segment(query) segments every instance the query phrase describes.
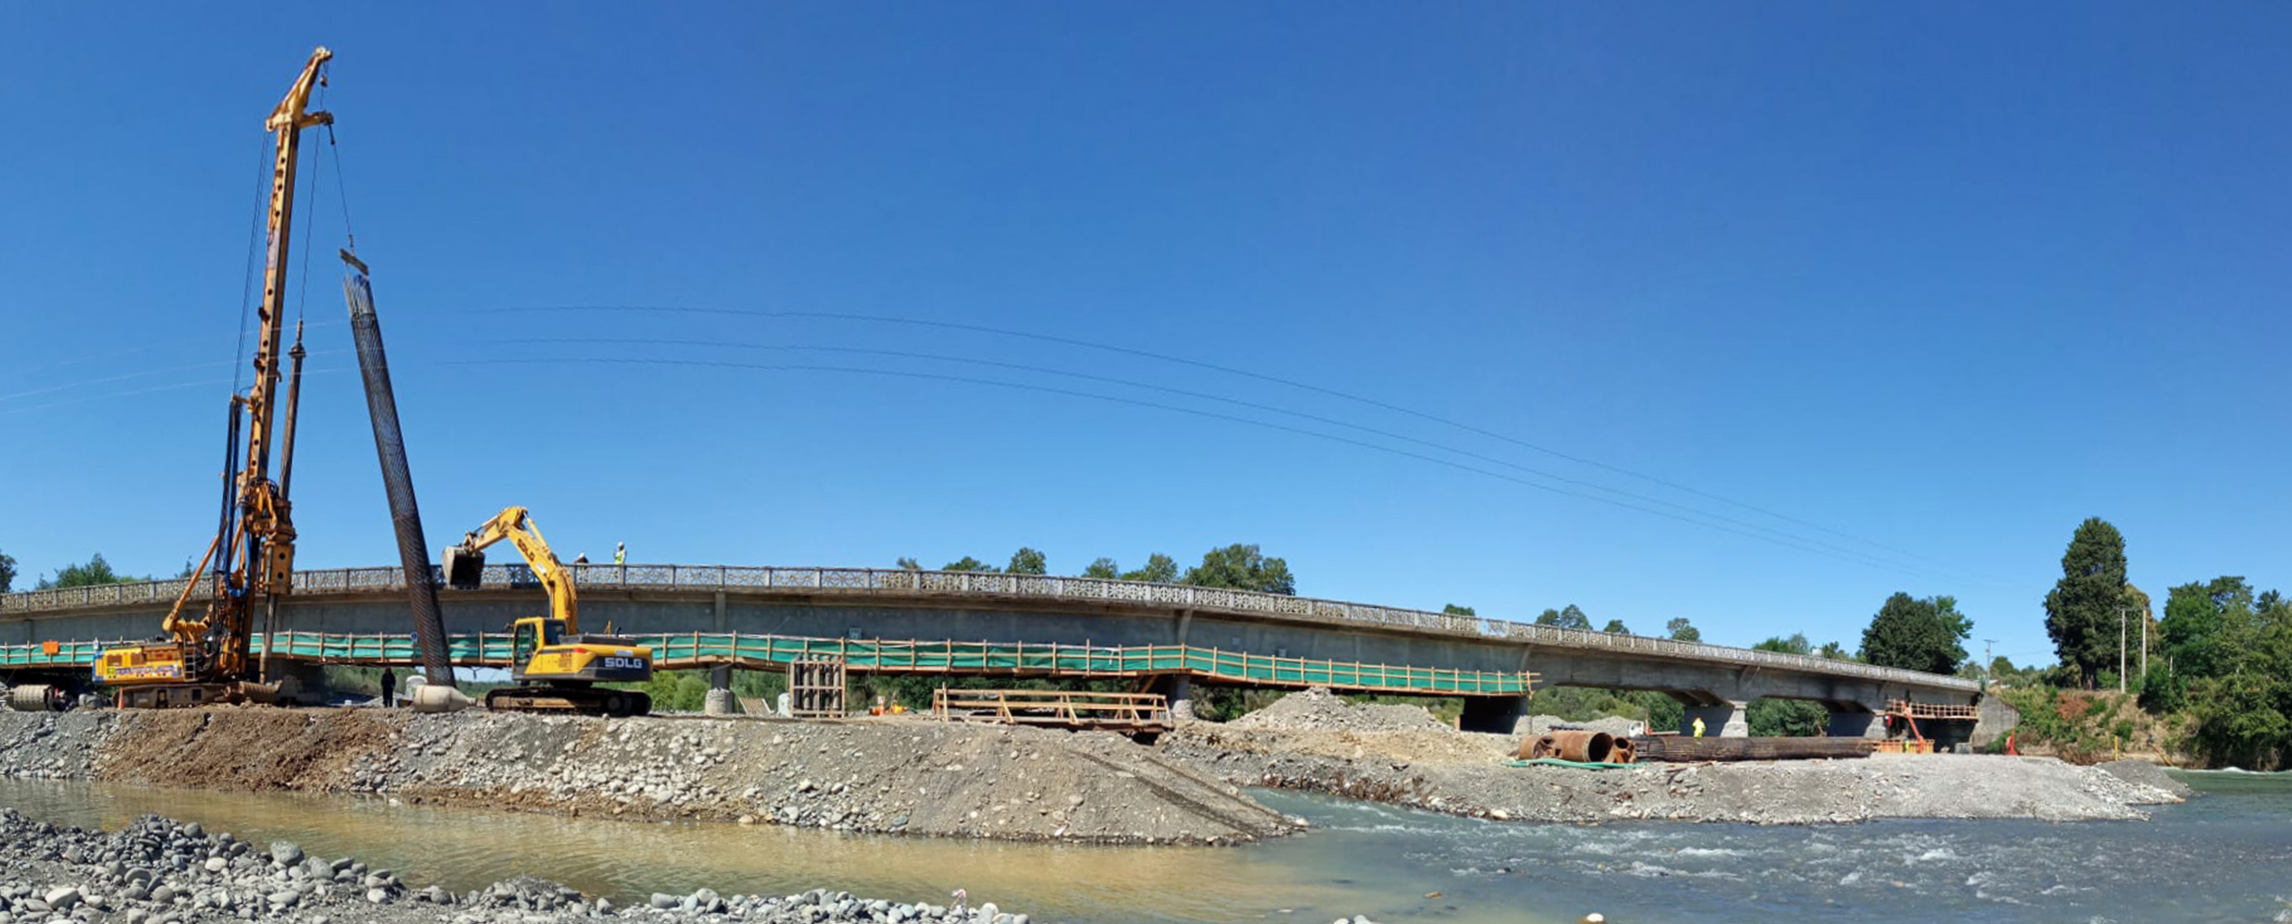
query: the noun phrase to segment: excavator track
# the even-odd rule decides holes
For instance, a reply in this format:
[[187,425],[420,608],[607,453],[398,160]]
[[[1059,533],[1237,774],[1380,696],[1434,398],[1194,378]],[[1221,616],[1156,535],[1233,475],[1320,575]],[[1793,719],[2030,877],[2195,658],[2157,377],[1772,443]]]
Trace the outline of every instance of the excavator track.
[[519,686],[489,690],[484,697],[488,711],[573,714],[606,717],[628,717],[649,714],[652,701],[647,693],[588,687],[545,686]]

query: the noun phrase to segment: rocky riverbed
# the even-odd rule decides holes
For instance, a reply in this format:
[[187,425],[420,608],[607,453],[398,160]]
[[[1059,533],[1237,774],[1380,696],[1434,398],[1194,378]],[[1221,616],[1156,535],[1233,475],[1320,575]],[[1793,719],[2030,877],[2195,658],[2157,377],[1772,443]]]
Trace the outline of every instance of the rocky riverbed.
[[2051,758],[1954,755],[1880,756],[1859,759],[1693,764],[1648,763],[1625,769],[1594,771],[1549,766],[1505,767],[1518,745],[1517,737],[1454,731],[1412,707],[1352,705],[1323,692],[1306,691],[1234,723],[1187,722],[1161,740],[1159,749],[1236,785],[1280,787],[1394,803],[1471,817],[1574,823],[1638,819],[1786,824],[1846,823],[1883,818],[2030,818],[2053,821],[2145,819],[2138,806],[2182,801],[2186,792],[2161,775],[2128,768],[2077,767]]
[[988,903],[975,908],[866,899],[824,889],[788,896],[720,895],[705,888],[686,895],[653,894],[647,903],[622,908],[539,878],[521,877],[462,894],[410,885],[388,869],[372,869],[355,859],[313,857],[291,842],[256,844],[149,814],[112,833],[49,825],[0,808],[0,919],[0,923],[116,921],[125,924],[194,924],[229,921],[292,921],[301,924],[388,924],[443,921],[452,924],[519,924],[628,919],[664,924],[731,921],[800,924],[933,924],[1029,924],[1029,915],[1005,912]]
[[198,789],[311,792],[645,820],[696,820],[812,827],[855,832],[1097,843],[1230,844],[1290,833],[1296,826],[1228,784],[1116,735],[941,723],[919,718],[804,723],[747,719],[599,719],[482,713],[419,716],[402,710],[219,708],[142,712],[0,713],[0,774]]

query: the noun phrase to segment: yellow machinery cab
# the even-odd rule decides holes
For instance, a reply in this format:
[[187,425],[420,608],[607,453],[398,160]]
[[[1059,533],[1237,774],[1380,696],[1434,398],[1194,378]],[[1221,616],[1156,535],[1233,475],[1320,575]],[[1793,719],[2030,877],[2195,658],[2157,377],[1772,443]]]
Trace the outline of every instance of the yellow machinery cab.
[[569,635],[562,619],[547,617],[532,617],[518,620],[512,627],[511,655],[512,679],[517,682],[645,682],[651,678],[652,649],[618,637]]

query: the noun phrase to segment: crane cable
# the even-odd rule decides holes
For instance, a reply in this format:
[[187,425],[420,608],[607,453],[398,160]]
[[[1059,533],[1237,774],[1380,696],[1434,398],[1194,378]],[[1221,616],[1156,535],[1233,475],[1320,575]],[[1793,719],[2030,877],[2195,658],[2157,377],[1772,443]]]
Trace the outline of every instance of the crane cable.
[[[246,340],[256,268],[256,255],[260,246],[268,197],[263,167],[268,158],[263,155],[269,150],[269,144],[258,144],[256,183],[258,193],[249,232],[242,293],[242,302],[237,344],[233,364],[235,370],[232,382],[232,395],[238,394],[243,382]],[[267,132],[263,137],[267,143],[269,136]]]
[[[310,178],[305,184],[305,222],[303,251],[304,259],[296,306],[298,333],[303,320],[310,276],[311,236],[315,220],[315,202],[311,201],[322,181],[324,160],[312,151],[307,157],[310,169]],[[328,82],[325,78],[331,66],[322,66],[318,83],[319,111],[325,111]],[[331,144],[331,120],[327,124]]]
[[[327,143],[334,165],[339,205],[345,231],[346,249],[352,255],[356,254],[355,240],[347,201],[346,176],[343,170],[333,121],[326,123]],[[325,86],[322,82],[321,89],[321,99],[323,107]]]

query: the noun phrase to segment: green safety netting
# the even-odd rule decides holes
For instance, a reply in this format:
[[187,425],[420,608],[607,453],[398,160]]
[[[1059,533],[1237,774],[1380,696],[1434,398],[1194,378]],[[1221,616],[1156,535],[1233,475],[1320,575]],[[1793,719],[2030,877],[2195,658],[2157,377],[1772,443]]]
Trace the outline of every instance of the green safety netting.
[[[857,671],[1037,674],[1047,676],[1131,676],[1182,673],[1205,679],[1301,686],[1493,695],[1527,693],[1529,675],[1275,657],[1180,645],[1092,646],[1016,643],[818,638],[737,634],[631,634],[632,643],[653,648],[656,665],[668,669],[730,663],[769,668],[808,658],[838,658]],[[346,635],[294,631],[279,634],[273,642],[272,656],[351,664],[416,664],[421,657],[411,635]],[[44,644],[0,645],[0,669],[90,666],[100,650],[122,642],[58,642],[52,654]],[[450,635],[449,656],[460,665],[506,665],[510,652],[507,634]]]

